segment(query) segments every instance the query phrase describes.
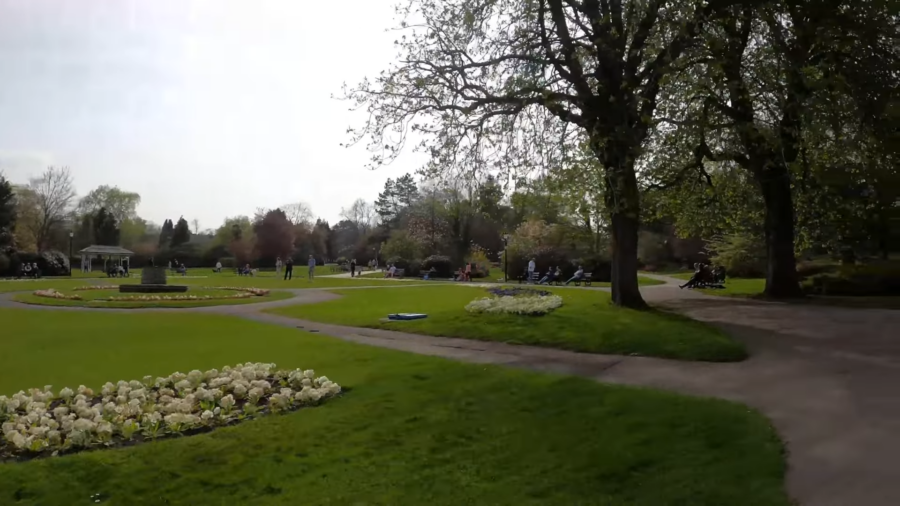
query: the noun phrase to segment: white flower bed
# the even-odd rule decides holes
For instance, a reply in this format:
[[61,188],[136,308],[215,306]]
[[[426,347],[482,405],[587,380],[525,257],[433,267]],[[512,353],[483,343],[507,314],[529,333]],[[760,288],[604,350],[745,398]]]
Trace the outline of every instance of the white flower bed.
[[176,435],[188,435],[239,422],[259,415],[285,412],[317,404],[340,393],[342,387],[323,376],[317,378],[313,370],[275,370],[275,364],[248,363],[202,372],[196,369],[187,374],[177,372],[167,377],[145,376],[142,381],[105,383],[98,396],[93,390],[82,385],[76,391],[66,387],[54,394],[50,386],[18,392],[11,397],[0,396],[0,460],[70,452]]
[[235,299],[243,299],[255,296],[250,293],[239,293],[232,295],[146,295],[124,296],[113,296],[102,299],[95,299],[99,301],[125,302],[138,301],[193,301],[212,300]]
[[82,300],[82,297],[79,295],[66,295],[57,291],[54,289],[47,289],[45,290],[38,290],[32,293],[33,295],[41,297],[57,299],[68,300]]
[[476,299],[465,306],[466,311],[473,313],[504,314],[535,315],[542,315],[562,306],[563,300],[559,295],[548,295],[546,296],[509,296],[491,297]]
[[249,287],[240,287],[227,286],[223,287],[206,287],[205,289],[215,290],[236,291],[249,293],[256,296],[264,296],[269,295],[270,291],[266,289],[255,288]]

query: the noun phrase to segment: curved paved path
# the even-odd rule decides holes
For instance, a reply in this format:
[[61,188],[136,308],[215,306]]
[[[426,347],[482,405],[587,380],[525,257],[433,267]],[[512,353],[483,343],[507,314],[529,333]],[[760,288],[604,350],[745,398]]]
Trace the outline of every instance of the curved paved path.
[[[895,390],[900,381],[900,311],[853,309],[782,304],[709,296],[677,288],[678,279],[651,275],[667,284],[641,288],[646,300],[653,304],[719,326],[748,345],[752,358],[738,364],[718,364],[578,353],[542,348],[313,323],[260,312],[269,307],[320,302],[340,296],[324,289],[292,290],[295,298],[260,304],[196,308],[189,311],[236,315],[261,322],[305,329],[360,343],[478,363],[494,363],[540,371],[580,375],[604,382],[660,388],[688,394],[723,398],[744,403],[765,412],[787,444],[789,469],[787,483],[789,494],[805,506],[900,505],[900,466],[895,465],[900,451],[900,397]],[[0,306],[56,310],[131,311],[118,309],[61,308],[23,305],[11,301],[11,294],[1,294]],[[146,309],[137,311],[185,311],[189,309]],[[384,287],[352,287],[343,289],[364,289]]]

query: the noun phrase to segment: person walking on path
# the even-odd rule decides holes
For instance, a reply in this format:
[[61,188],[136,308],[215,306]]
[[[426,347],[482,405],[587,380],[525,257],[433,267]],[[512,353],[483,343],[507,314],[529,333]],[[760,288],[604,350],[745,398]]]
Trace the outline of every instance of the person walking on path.
[[276,276],[280,276],[281,274],[283,264],[281,259],[280,256],[276,257],[275,268],[276,272]]
[[470,262],[466,264],[465,269],[465,280],[471,282],[471,278],[472,266],[471,262]]
[[533,257],[529,262],[527,268],[527,278],[526,282],[531,284],[534,278],[534,273],[536,269],[536,265]]
[[351,277],[352,279],[355,275],[356,265],[356,260],[354,259],[352,259],[350,263],[350,271]]
[[308,282],[312,282],[314,278],[314,273],[316,265],[316,261],[313,255],[309,255],[308,264]]
[[285,267],[284,280],[288,280],[292,279],[293,263],[293,261],[291,257],[287,257],[285,264]]

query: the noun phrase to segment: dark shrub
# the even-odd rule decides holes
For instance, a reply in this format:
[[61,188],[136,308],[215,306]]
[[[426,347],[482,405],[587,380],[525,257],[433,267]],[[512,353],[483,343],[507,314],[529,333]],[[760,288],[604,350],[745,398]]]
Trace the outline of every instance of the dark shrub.
[[224,257],[218,260],[222,263],[223,268],[236,268],[237,264],[236,258],[232,257]]
[[497,287],[495,288],[489,288],[487,291],[493,295],[500,297],[505,296],[547,296],[552,294],[548,291],[528,288],[508,287]]
[[433,277],[444,278],[450,278],[455,270],[452,266],[452,261],[448,256],[438,255],[433,255],[426,258],[422,263],[422,269],[428,271],[433,268],[437,271],[434,273]]
[[0,252],[0,277],[7,276],[11,275],[11,269],[12,263],[10,258],[4,253]]
[[592,281],[603,282],[611,282],[611,263],[609,259],[599,255],[594,255],[583,258],[573,263],[571,273],[564,269],[563,275],[567,279],[573,275],[578,265],[582,266],[585,273],[591,273],[591,277]]
[[422,262],[417,260],[412,261],[408,262],[408,265],[405,269],[404,276],[411,277],[417,277],[421,274]]
[[69,275],[69,262],[67,257],[61,252],[54,250],[49,250],[39,254],[27,252],[16,252],[10,258],[11,270],[16,273],[21,265],[38,263],[37,264],[42,276],[65,276]]
[[877,296],[900,295],[900,265],[894,264],[873,265],[841,266],[836,272],[816,274],[806,279],[803,283],[804,290],[808,293],[819,295],[846,296]]
[[809,262],[798,262],[797,269],[798,274],[801,279],[808,278],[819,274],[828,273],[835,273],[838,271],[840,266],[835,263]]
[[402,269],[406,270],[409,266],[409,261],[401,257],[395,256],[387,258],[387,265],[393,265],[398,269]]

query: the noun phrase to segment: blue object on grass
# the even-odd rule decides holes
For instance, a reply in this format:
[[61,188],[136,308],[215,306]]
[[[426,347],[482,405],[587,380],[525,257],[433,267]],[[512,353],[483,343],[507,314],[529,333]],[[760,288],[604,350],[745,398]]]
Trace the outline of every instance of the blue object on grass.
[[426,314],[404,313],[399,314],[389,314],[387,319],[394,320],[414,320],[426,318],[427,316]]

